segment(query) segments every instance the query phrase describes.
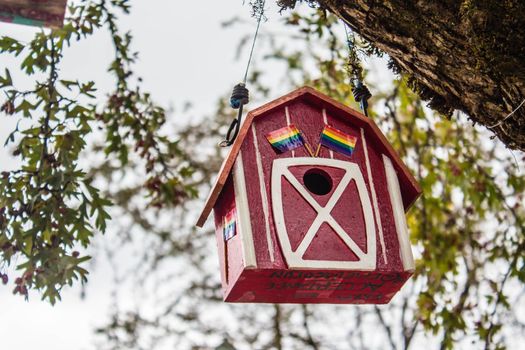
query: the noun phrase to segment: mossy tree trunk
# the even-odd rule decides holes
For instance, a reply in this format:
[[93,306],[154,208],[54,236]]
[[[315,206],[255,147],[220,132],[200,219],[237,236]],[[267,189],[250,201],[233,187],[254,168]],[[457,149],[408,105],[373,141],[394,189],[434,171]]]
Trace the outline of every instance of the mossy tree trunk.
[[394,66],[410,76],[412,87],[435,109],[450,117],[453,110],[462,110],[474,121],[490,129],[510,148],[525,151],[525,103],[510,118],[504,119],[525,100],[525,0],[454,1],[448,0],[422,0],[418,1],[398,0],[317,0],[320,4],[347,22],[355,31],[391,57]]

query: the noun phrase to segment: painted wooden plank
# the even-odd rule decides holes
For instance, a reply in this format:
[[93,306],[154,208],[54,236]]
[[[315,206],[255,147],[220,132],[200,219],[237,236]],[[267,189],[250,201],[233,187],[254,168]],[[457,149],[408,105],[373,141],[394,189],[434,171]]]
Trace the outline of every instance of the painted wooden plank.
[[[325,107],[324,109],[323,107],[322,112],[324,125],[328,125],[328,120]],[[334,158],[334,154],[333,150],[330,149],[329,152],[330,158],[332,159]]]
[[[274,160],[272,172],[272,201],[273,213],[280,244],[286,258],[288,266],[292,268],[324,268],[372,270],[376,267],[376,242],[375,227],[371,203],[359,167],[354,163],[322,158],[301,157],[297,158],[280,159]],[[285,223],[282,199],[285,194],[282,190],[282,179],[283,175],[302,196],[317,212],[317,216],[296,251],[292,250]],[[367,253],[363,252],[333,217],[331,212],[352,179],[356,182],[365,219],[365,225],[367,241]],[[321,206],[288,170],[289,167],[298,165],[317,166],[323,166],[344,169],[346,173],[329,200],[325,207]],[[302,257],[312,242],[320,227],[323,222],[328,223],[335,231],[352,252],[358,256],[358,261],[309,260]]]
[[[369,125],[342,112],[306,93],[264,112],[264,116],[241,127],[248,128],[236,154],[237,159],[228,174],[236,180],[228,188],[228,179],[223,190],[218,192],[218,200],[214,208],[215,215],[224,215],[229,205],[226,199],[235,187],[235,204],[239,211],[239,234],[219,247],[223,265],[228,266],[222,271],[225,301],[240,302],[373,304],[389,302],[413,271],[406,266],[407,259],[402,250],[406,243],[401,240],[398,215],[404,217],[404,204],[401,192],[408,188],[408,197],[413,196],[414,188],[407,182],[394,159],[390,162],[391,168],[385,168],[384,156],[389,157],[385,147],[371,130]],[[296,148],[293,157],[291,152],[278,153],[266,139],[265,134],[293,123],[314,146],[324,125],[328,124],[359,139],[354,152],[349,156],[323,149],[318,158],[310,157],[304,148]],[[323,171],[331,185],[327,191],[319,193],[306,185],[306,173]],[[392,173],[396,174],[399,196],[391,198]],[[351,168],[350,177],[346,168]]]
[[269,203],[267,193],[266,182],[265,177],[262,166],[262,161],[261,156],[258,145],[258,141],[255,124],[254,122],[252,125],[253,142],[255,150],[256,156],[257,172],[260,185],[261,204],[264,217],[264,222],[265,234],[267,242],[267,248],[270,259],[272,263],[275,261],[274,252],[274,246],[273,241],[271,236],[270,225],[270,218]]
[[67,3],[67,0],[0,0],[0,21],[12,23],[30,25],[34,26],[58,28],[62,27]]
[[400,254],[403,265],[404,271],[413,271],[415,267],[411,248],[405,214],[402,201],[400,188],[398,178],[391,160],[385,155],[383,155],[384,166],[387,178],[388,188],[393,211],[395,220],[395,225],[400,248]]
[[235,200],[238,218],[238,234],[241,238],[242,244],[242,252],[245,267],[253,268],[257,266],[252,230],[249,212],[248,202],[246,192],[246,184],[242,156],[242,152],[240,152],[237,158],[235,168],[233,175],[235,196]]
[[[374,144],[378,147],[394,161],[394,166],[401,175],[400,182],[403,189],[403,197],[404,209],[407,210],[418,197],[421,193],[421,189],[408,169],[388,142],[375,123],[358,112],[309,87],[303,87],[266,104],[248,113],[244,123],[241,127],[239,134],[225,160],[218,175],[215,183],[210,192],[200,216],[197,222],[197,226],[202,227],[213,207],[235,162],[236,157],[247,134],[251,124],[256,117],[263,116],[267,113],[277,108],[281,107],[294,100],[303,101],[314,104],[320,109],[324,108],[329,115],[337,115],[352,122],[353,125],[364,129],[366,133],[371,133]],[[294,119],[293,114],[290,118]]]
[[366,136],[363,129],[361,127],[361,140],[365,156],[366,164],[366,169],[370,184],[369,184],[372,196],[372,200],[374,212],[374,216],[377,224],[381,247],[383,260],[385,265],[389,263],[387,257],[383,231],[378,202],[377,196],[375,188],[375,184],[373,178],[369,156],[368,151],[368,146],[366,140]]
[[225,301],[238,303],[247,302],[252,303],[256,302],[263,303],[335,304],[387,304],[411,275],[411,272],[386,272],[364,271],[318,270],[305,269],[289,270],[263,269],[261,270],[245,270],[234,287],[223,297]]

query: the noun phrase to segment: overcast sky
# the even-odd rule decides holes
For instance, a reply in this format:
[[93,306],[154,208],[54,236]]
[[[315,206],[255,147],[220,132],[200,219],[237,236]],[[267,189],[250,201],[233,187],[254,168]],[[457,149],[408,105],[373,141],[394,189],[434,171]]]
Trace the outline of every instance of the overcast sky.
[[[133,47],[140,52],[140,60],[135,68],[144,81],[145,89],[151,91],[155,99],[163,105],[179,107],[186,101],[191,101],[195,107],[196,112],[209,114],[214,110],[218,97],[228,91],[242,76],[245,60],[235,61],[235,49],[243,29],[222,29],[220,23],[237,15],[249,21],[243,28],[247,30],[256,23],[250,18],[248,6],[242,6],[242,0],[212,1],[151,1],[133,1],[132,14],[121,22],[127,27],[132,29],[134,37]],[[87,299],[80,299],[80,288],[67,289],[62,295],[64,300],[53,307],[48,303],[40,301],[37,294],[32,293],[29,303],[11,293],[12,284],[7,288],[0,284],[0,349],[15,349],[19,350],[40,349],[66,350],[91,348],[93,328],[103,323],[107,317],[112,282],[107,264],[99,259],[86,287]],[[67,51],[64,61],[60,67],[62,76],[83,80],[95,80],[101,89],[111,89],[112,78],[106,71],[112,52],[112,47],[107,34],[101,33]],[[8,35],[28,42],[37,29],[31,27],[0,23],[0,35]],[[2,144],[14,126],[5,116],[1,116],[0,140]],[[13,168],[15,164],[6,157],[6,149],[0,155],[0,170]],[[269,16],[272,21],[278,21],[278,15],[274,10]],[[2,69],[12,63],[2,56]],[[11,66],[15,81],[20,75],[14,72],[15,68]]]
[[[184,102],[192,102],[195,115],[212,114],[215,108],[218,98],[228,92],[242,77],[245,68],[247,52],[237,62],[235,55],[239,39],[245,35],[252,35],[255,28],[255,22],[251,17],[248,5],[242,6],[243,0],[151,1],[132,1],[132,14],[121,21],[125,28],[132,30],[134,37],[133,48],[140,52],[140,59],[135,69],[143,79],[144,89],[150,91],[155,100],[168,107],[182,108]],[[80,286],[65,290],[62,294],[63,300],[53,307],[49,303],[40,301],[37,293],[30,293],[29,303],[11,293],[12,283],[5,287],[0,284],[0,350],[64,350],[93,349],[93,329],[107,322],[113,282],[108,262],[99,254],[94,266],[90,267],[89,282],[85,288],[86,298],[82,300]],[[113,78],[106,71],[113,50],[107,33],[100,33],[67,51],[60,68],[62,79],[95,80],[102,94],[112,87]],[[38,29],[12,24],[0,23],[0,35],[8,35],[27,42]],[[391,81],[391,76],[380,59],[369,62],[373,74],[368,79],[377,85],[379,81]],[[262,25],[262,35],[270,25],[273,29],[280,21],[274,2],[268,1],[268,21]],[[14,127],[13,119],[0,115],[0,146]],[[7,150],[0,147],[0,171],[17,166],[7,157]],[[10,67],[15,80],[23,82],[23,77],[17,73],[12,61],[1,56],[0,72],[6,66]],[[224,29],[220,23],[237,16],[245,20],[246,24]],[[275,98],[286,92],[288,88],[275,83],[269,98]],[[266,69],[265,73],[275,81],[279,82],[279,70]],[[264,47],[256,46],[255,61],[264,54]],[[125,303],[127,298],[131,298],[132,290],[129,295],[119,294],[120,302]],[[175,120],[171,122],[183,124],[186,120]],[[98,243],[109,237],[97,237]],[[256,107],[255,101],[247,107]],[[182,115],[175,113],[176,118]]]
[[[247,53],[239,61],[235,60],[235,52],[241,36],[253,33],[255,22],[250,16],[250,8],[240,0],[206,1],[133,1],[132,14],[121,22],[127,28],[132,29],[134,37],[133,48],[140,52],[140,59],[136,67],[137,72],[143,79],[145,89],[150,91],[156,100],[165,106],[180,108],[187,101],[192,103],[197,114],[211,114],[215,108],[218,97],[229,91],[234,84],[241,80],[244,71]],[[102,259],[98,259],[92,268],[86,291],[87,299],[81,299],[79,286],[63,291],[63,300],[53,307],[46,302],[42,302],[35,293],[30,294],[29,302],[11,294],[12,283],[8,288],[0,285],[0,349],[51,349],[55,350],[92,349],[93,328],[103,323],[107,318],[112,282],[108,264]],[[113,80],[106,70],[112,54],[112,46],[106,33],[100,33],[68,50],[60,67],[62,79],[95,80],[102,93],[110,89]],[[38,29],[18,25],[0,23],[0,35],[8,35],[28,42]],[[2,144],[14,127],[13,121],[1,116],[0,140]],[[268,2],[268,22],[263,25],[262,30],[279,22],[279,16],[272,2]],[[7,156],[6,150],[0,148],[0,171],[17,166]],[[232,28],[223,29],[221,23],[236,16],[245,19],[248,23]],[[4,65],[10,66],[15,81],[23,82],[24,77],[17,73],[11,61],[2,56],[2,71]],[[276,85],[269,97],[274,98],[285,92],[287,88]],[[381,72],[386,72],[384,66],[374,67]],[[256,50],[255,59],[264,53]]]

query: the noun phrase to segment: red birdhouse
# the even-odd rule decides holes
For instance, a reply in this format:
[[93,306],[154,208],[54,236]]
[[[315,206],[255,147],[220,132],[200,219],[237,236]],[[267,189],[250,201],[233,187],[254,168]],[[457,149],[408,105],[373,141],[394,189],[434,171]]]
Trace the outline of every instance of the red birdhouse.
[[303,303],[387,303],[413,273],[414,265],[404,213],[422,192],[417,182],[372,120],[311,88],[303,87],[250,112],[225,160],[197,224],[202,226],[213,209],[220,262],[224,300],[230,302]]
[[63,26],[63,21],[66,8],[67,0],[0,0],[0,21],[6,22],[44,27],[58,28]]

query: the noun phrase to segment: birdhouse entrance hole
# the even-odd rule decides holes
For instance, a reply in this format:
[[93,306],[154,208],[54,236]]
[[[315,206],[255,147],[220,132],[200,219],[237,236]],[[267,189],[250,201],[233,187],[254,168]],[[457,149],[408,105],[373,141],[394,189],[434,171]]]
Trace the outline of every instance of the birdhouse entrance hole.
[[318,304],[323,303],[346,304],[387,304],[414,271],[414,267],[405,215],[406,211],[422,192],[412,175],[372,120],[309,87],[304,87],[249,112],[239,130],[198,221],[200,228],[213,210],[224,300],[228,302]]
[[329,174],[321,169],[314,168],[305,172],[303,179],[304,184],[307,189],[312,193],[319,195],[325,195],[331,192],[333,184],[332,180]]

